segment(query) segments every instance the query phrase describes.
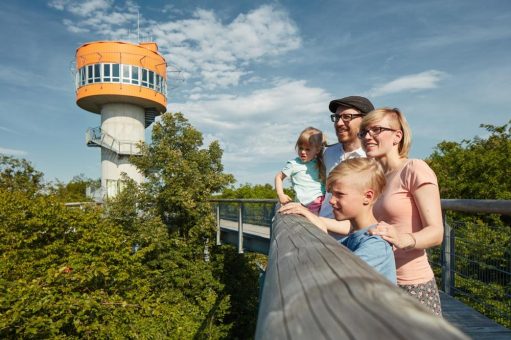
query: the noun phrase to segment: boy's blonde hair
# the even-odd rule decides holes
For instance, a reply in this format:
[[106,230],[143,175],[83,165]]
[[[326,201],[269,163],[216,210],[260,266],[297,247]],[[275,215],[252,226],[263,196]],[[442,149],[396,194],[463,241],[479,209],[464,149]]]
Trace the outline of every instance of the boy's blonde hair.
[[306,127],[300,134],[295,145],[295,148],[297,151],[300,146],[307,145],[318,149],[318,154],[316,158],[320,176],[321,180],[325,182],[325,167],[323,157],[323,152],[326,145],[326,139],[322,131],[313,127]]
[[343,177],[351,175],[355,175],[353,184],[360,187],[362,190],[371,189],[374,191],[374,200],[376,200],[383,190],[386,183],[384,171],[379,162],[371,158],[352,158],[342,162],[331,171],[327,179],[327,189],[330,193],[334,183]]
[[398,147],[399,155],[402,157],[407,157],[411,146],[411,130],[405,117],[398,108],[382,108],[371,111],[370,113],[363,117],[360,127],[361,131],[366,129],[369,125],[373,125],[381,120],[386,116],[390,116],[392,123],[390,127],[397,130],[401,130],[403,135]]

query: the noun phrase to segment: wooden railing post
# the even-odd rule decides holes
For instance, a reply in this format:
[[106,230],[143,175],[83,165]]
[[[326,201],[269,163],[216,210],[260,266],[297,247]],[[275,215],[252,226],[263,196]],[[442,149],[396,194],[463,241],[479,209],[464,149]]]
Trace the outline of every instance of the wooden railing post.
[[241,202],[239,203],[238,218],[238,253],[241,254],[244,252],[243,249],[243,214],[242,216],[243,210],[243,203]]

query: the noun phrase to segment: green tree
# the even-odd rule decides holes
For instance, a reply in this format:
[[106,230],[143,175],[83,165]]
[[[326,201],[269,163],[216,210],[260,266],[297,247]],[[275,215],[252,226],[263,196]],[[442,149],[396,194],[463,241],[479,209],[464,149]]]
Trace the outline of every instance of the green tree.
[[35,169],[26,159],[20,159],[10,156],[0,154],[0,186],[6,190],[11,192],[18,191],[24,192],[30,195],[35,194],[42,189],[42,185],[43,174]]
[[[448,212],[447,219],[456,233],[455,248],[457,257],[456,266],[456,288],[461,292],[460,299],[510,328],[509,316],[502,318],[500,312],[511,316],[511,277],[502,274],[511,271],[511,220],[509,216],[493,214],[473,214]],[[427,161],[437,175],[442,198],[473,199],[511,199],[511,173],[509,169],[511,156],[511,121],[503,126],[481,125],[489,134],[486,138],[478,137],[458,143],[446,141],[439,143]],[[468,299],[469,294],[475,296],[476,300]],[[440,256],[437,250],[433,257]]]
[[234,181],[233,175],[223,173],[223,166],[221,162],[222,152],[217,141],[212,142],[207,148],[201,148],[203,144],[202,134],[190,125],[181,113],[167,113],[153,126],[152,145],[145,144],[141,146],[142,156],[133,157],[132,161],[146,177],[147,181],[143,186],[146,197],[145,201],[156,208],[163,220],[173,232],[178,232],[181,237],[187,238],[191,236],[195,237],[199,234],[208,239],[214,225],[208,200],[214,192],[219,192],[226,186]]
[[441,197],[446,198],[495,199],[511,199],[511,174],[509,167],[511,156],[511,122],[502,126],[480,125],[491,134],[486,138],[476,137],[471,140],[464,140],[460,143],[446,141],[439,143],[427,161],[436,173],[439,180],[441,191]]
[[[169,238],[168,229],[157,215],[138,210],[138,192],[132,182],[116,201],[109,202],[106,212],[95,208],[83,209],[66,209],[54,195],[34,194],[42,191],[42,187],[29,180],[37,171],[26,171],[25,179],[10,170],[19,164],[30,165],[25,161],[5,158],[4,170],[0,175],[4,179],[0,188],[0,236],[3,241],[0,246],[0,338],[223,338],[231,326],[221,322],[229,305],[229,296],[222,292],[223,285],[214,276],[210,265],[197,256],[196,249],[180,238]],[[33,190],[27,191],[25,187],[16,187],[11,183],[29,183]]]
[[[277,195],[275,190],[272,185],[268,184],[257,184],[253,185],[249,183],[245,183],[237,187],[231,186],[228,188],[224,189],[219,197],[222,198],[230,198],[247,199],[251,198],[256,199],[277,199]],[[284,188],[285,193],[289,195],[290,197],[294,197],[294,191],[288,188]]]
[[91,198],[87,197],[86,192],[87,187],[96,188],[100,188],[100,180],[94,180],[86,177],[82,174],[79,175],[73,177],[72,180],[67,183],[63,183],[59,181],[52,185],[51,188],[52,193],[60,200],[63,202],[84,202],[91,201]]

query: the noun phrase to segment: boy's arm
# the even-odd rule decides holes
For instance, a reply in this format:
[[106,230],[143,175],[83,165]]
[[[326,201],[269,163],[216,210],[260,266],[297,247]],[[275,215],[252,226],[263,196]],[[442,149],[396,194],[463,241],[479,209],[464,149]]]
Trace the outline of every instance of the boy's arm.
[[289,214],[297,214],[301,215],[305,217],[313,224],[322,230],[327,233],[331,232],[337,234],[345,235],[349,234],[351,226],[350,222],[348,220],[342,221],[338,221],[333,219],[322,217],[317,216],[302,205],[298,203],[291,203],[281,207],[279,210],[280,213]]
[[313,213],[308,209],[299,203],[290,203],[281,207],[278,212],[285,214],[296,214],[304,216],[306,218],[313,224],[325,232],[327,232],[326,224],[322,220],[322,219]]
[[327,229],[329,233],[344,235],[346,235],[350,233],[351,228],[351,224],[349,220],[342,220],[340,221],[335,219],[324,217],[320,217],[320,218],[326,226]]
[[275,188],[278,196],[279,202],[283,205],[287,203],[292,201],[292,200],[288,195],[284,193],[283,188],[283,181],[286,177],[286,175],[281,171],[279,171],[275,177]]

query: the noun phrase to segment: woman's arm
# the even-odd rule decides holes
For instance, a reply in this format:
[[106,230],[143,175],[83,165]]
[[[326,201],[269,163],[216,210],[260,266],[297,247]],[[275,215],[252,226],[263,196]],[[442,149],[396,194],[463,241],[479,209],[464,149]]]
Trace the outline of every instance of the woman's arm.
[[427,249],[441,244],[443,239],[443,224],[440,197],[438,186],[431,184],[425,184],[415,190],[413,196],[420,215],[423,228],[419,231],[412,234],[416,240],[415,248],[422,249]]

